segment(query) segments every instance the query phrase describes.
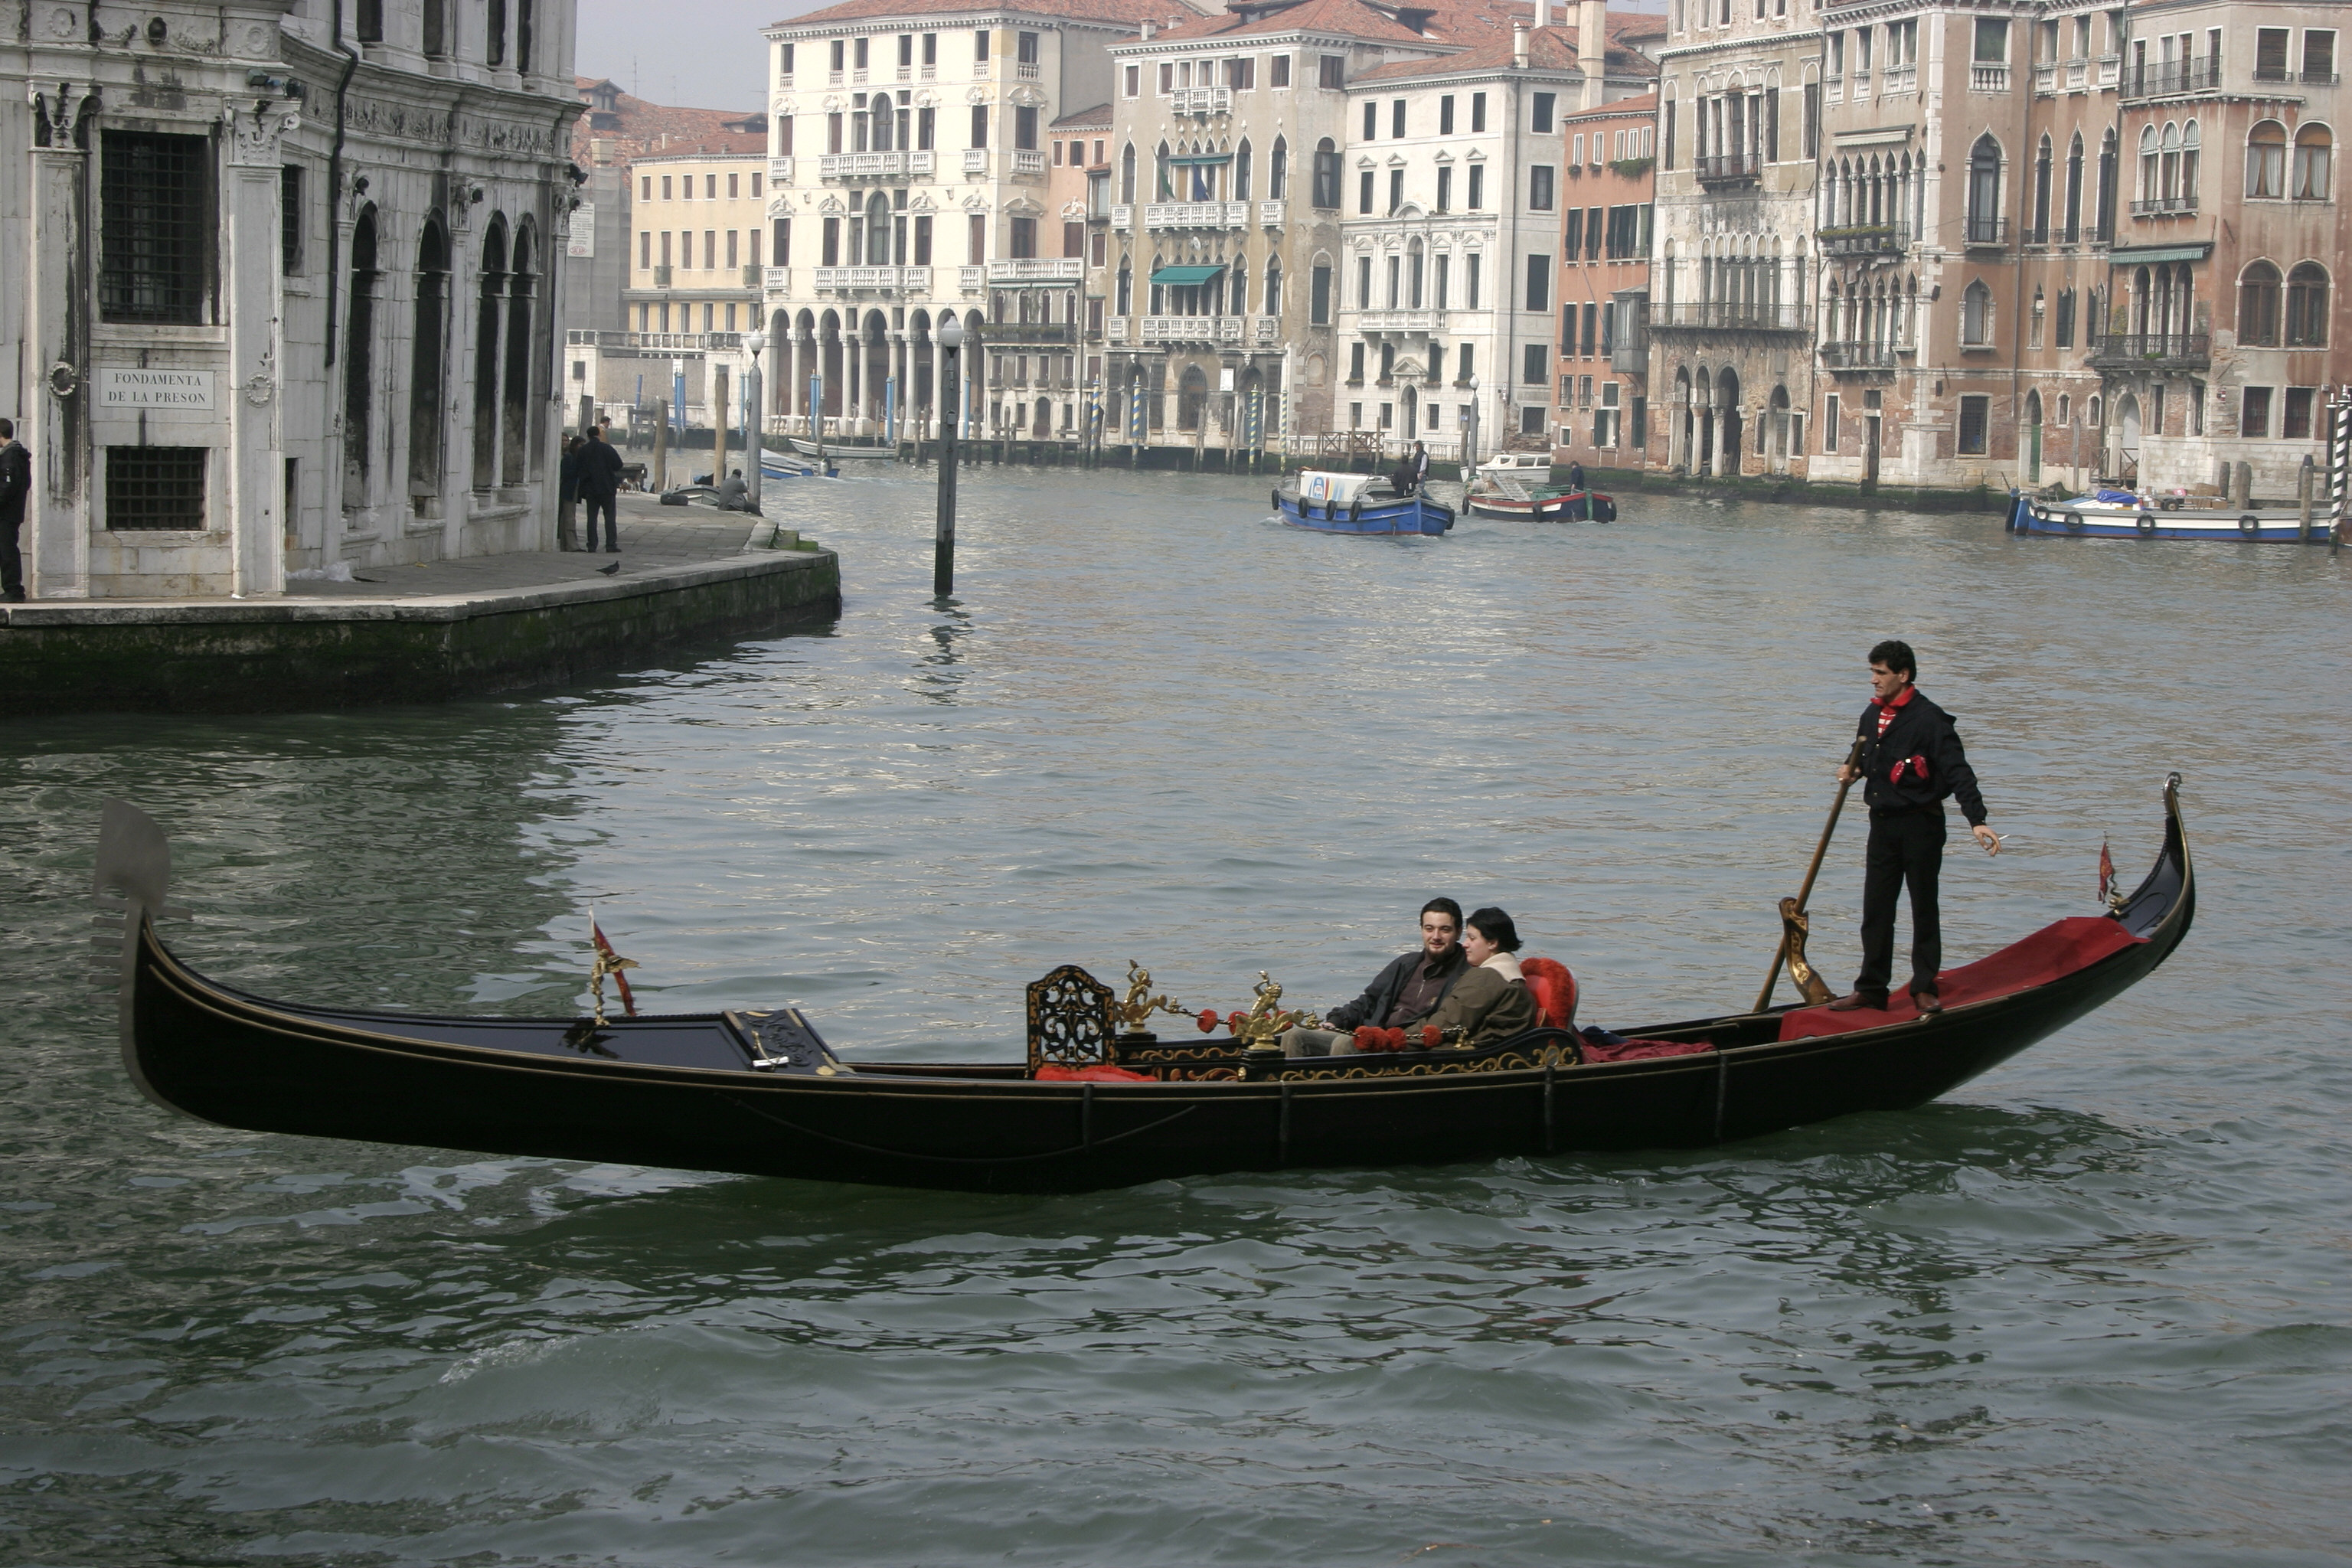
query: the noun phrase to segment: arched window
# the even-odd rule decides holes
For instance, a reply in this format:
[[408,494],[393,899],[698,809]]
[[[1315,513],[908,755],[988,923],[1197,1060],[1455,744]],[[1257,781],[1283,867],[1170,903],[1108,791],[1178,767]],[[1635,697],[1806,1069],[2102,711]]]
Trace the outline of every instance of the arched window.
[[1248,278],[1246,265],[1238,258],[1230,274],[1230,313],[1238,316],[1247,314]]
[[1132,314],[1132,273],[1128,263],[1122,259],[1117,277],[1115,308],[1114,314],[1123,317]]
[[1339,205],[1340,160],[1331,138],[1322,138],[1315,149],[1312,176],[1312,205],[1318,208],[1336,209]]
[[2151,321],[2151,306],[2153,292],[2150,269],[2143,265],[2132,274],[2131,289],[2133,300],[2133,331],[2145,335],[2152,331],[2162,332],[2161,319]]
[[1270,153],[1267,188],[1267,199],[1281,200],[1286,198],[1287,154],[1286,138],[1278,136]]
[[2079,242],[2081,226],[2084,148],[2081,134],[2078,131],[2073,135],[2066,165],[2064,205],[2064,241],[2070,245]]
[[2242,345],[2278,347],[2280,340],[2281,275],[2275,266],[2266,261],[2258,261],[2247,267],[2241,275],[2238,321],[2238,333]]
[[2246,154],[2245,195],[2250,197],[2283,197],[2285,194],[2285,134],[2283,125],[2273,120],[2257,123],[2249,133]]
[[2138,201],[2151,205],[2157,200],[2158,192],[2159,140],[2157,127],[2152,123],[2142,127],[2138,143]]
[[1968,239],[1969,243],[1998,243],[2000,239],[2000,178],[2001,153],[1998,142],[1988,132],[1979,138],[1970,154],[1968,195]]
[[2045,133],[2039,143],[2035,163],[2032,241],[2036,244],[2048,244],[2053,195],[2053,146],[2051,137]]
[[2287,276],[2285,309],[2285,344],[2290,347],[2325,347],[2327,340],[2329,279],[2326,269],[2315,262],[2306,261],[2296,265]]
[[2179,128],[2176,124],[2168,123],[2164,128],[2162,142],[2162,164],[2159,195],[2161,200],[2168,206],[2177,199],[2179,190],[2179,170],[2180,142]]
[[1282,308],[1282,269],[1280,258],[1276,256],[1268,258],[1264,276],[1263,313],[1269,317],[1278,316]]
[[409,491],[413,495],[438,495],[442,489],[445,321],[448,259],[446,241],[437,216],[428,218],[419,243],[416,265],[408,436]]
[[1197,366],[1188,366],[1182,374],[1179,391],[1178,426],[1181,430],[1195,431],[1202,429],[1207,399],[1207,384],[1204,373]]
[[2098,189],[2095,211],[2095,238],[2111,241],[2115,232],[2118,172],[2118,141],[2116,130],[2109,126],[2103,137],[2098,169]]
[[1245,138],[1240,142],[1234,153],[1232,180],[1232,199],[1238,201],[1251,200],[1253,196],[1253,153],[1251,142]]
[[532,380],[536,247],[529,216],[520,222],[515,233],[509,279],[504,374],[501,404],[500,470],[504,485],[520,485],[525,481],[530,449],[529,432]]
[[1136,199],[1137,158],[1134,144],[1130,142],[1123,146],[1121,156],[1120,201],[1132,205]]
[[1962,343],[1964,347],[1987,347],[1992,344],[1993,304],[1990,290],[1980,279],[1969,284],[1963,296],[1962,321]]
[[345,351],[344,468],[346,479],[342,505],[352,509],[368,504],[366,476],[370,470],[373,441],[373,317],[378,278],[378,236],[376,210],[372,204],[362,209],[353,231]]
[[1158,144],[1155,153],[1155,179],[1153,187],[1156,200],[1165,201],[1171,199],[1171,150],[1164,141]]
[[2199,173],[2200,137],[2198,122],[2191,119],[2183,128],[2179,194],[2183,207],[2193,210],[2197,205],[2200,181]]
[[477,328],[472,378],[474,398],[471,472],[472,489],[488,491],[496,483],[499,368],[502,302],[505,290],[506,233],[503,216],[494,216],[487,230],[481,251]]
[[2295,200],[2323,201],[2327,200],[2333,138],[2326,126],[2306,123],[2297,129],[2294,141],[2293,175],[2289,195]]
[[2103,402],[2100,396],[2095,395],[2088,401],[2086,419],[2089,426],[2095,428],[2104,428],[2103,411]]

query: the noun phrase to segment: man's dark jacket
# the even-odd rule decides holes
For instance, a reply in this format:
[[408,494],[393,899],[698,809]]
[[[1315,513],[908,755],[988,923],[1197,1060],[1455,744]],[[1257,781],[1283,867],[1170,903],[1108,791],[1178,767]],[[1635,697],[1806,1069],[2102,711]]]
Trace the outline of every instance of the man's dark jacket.
[[21,442],[12,440],[0,449],[0,522],[22,522],[31,487],[31,469],[29,451]]
[[[1327,1027],[1345,1032],[1367,1025],[1382,1026],[1415,970],[1429,962],[1425,951],[1418,950],[1402,955],[1385,967],[1358,1000],[1338,1005],[1324,1016]],[[1451,956],[1452,969],[1444,977],[1429,1003],[1433,1012],[1467,970],[1466,956],[1456,947]]]
[[1944,798],[1956,796],[1970,826],[1986,822],[1986,808],[1950,716],[1915,689],[1882,737],[1877,731],[1881,707],[1875,701],[1864,710],[1857,731],[1864,742],[1858,765],[1865,782],[1864,802],[1874,813],[1937,809]]
[[603,439],[591,439],[581,452],[578,488],[583,498],[604,499],[615,495],[625,464],[616,449]]

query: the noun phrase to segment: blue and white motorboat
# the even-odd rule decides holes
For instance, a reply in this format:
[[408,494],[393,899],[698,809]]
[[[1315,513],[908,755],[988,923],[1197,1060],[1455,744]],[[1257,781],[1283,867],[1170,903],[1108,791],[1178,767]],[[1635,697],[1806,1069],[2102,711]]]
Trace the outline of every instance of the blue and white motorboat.
[[1455,511],[1421,492],[1399,497],[1383,476],[1303,470],[1294,485],[1272,491],[1273,505],[1285,522],[1320,532],[1375,535],[1442,535],[1453,527]]
[[763,450],[761,456],[761,473],[763,479],[780,481],[783,479],[817,477],[839,478],[839,469],[827,461],[821,469],[814,463],[787,455]]
[[[2053,500],[2014,491],[2005,530],[2012,532],[2086,537],[2278,542],[2304,542],[2299,510],[2269,508],[2235,511],[2186,506],[2183,498],[2159,498],[2151,494],[2102,488],[2084,496]],[[2329,523],[2324,506],[2314,514],[2308,542],[2324,542],[2328,536]]]

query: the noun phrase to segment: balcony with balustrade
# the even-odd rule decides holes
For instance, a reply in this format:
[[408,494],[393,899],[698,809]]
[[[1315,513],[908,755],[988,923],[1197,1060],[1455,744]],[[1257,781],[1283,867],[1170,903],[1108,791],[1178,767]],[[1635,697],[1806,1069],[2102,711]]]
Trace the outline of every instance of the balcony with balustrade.
[[1822,253],[1824,257],[1899,256],[1909,248],[1913,239],[1907,224],[1877,224],[1874,225],[1853,225],[1825,228],[1817,233]]
[[1969,66],[1969,92],[2006,96],[2010,90],[2011,69],[2007,64],[1975,62]]
[[884,293],[929,294],[932,270],[929,267],[852,266],[848,267],[820,267],[814,269],[814,287],[818,293]]
[[769,160],[769,183],[772,185],[788,185],[793,181],[794,158],[786,157],[773,157]]
[[1284,199],[1257,201],[1257,220],[1261,227],[1281,229],[1286,223],[1286,203]]
[[889,151],[821,154],[819,161],[821,180],[866,180],[932,174],[937,155],[931,151]]
[[1810,330],[1803,310],[1792,305],[1732,300],[1675,302],[1652,305],[1649,324],[1652,331],[1705,330],[1774,332],[1799,332]]
[[1080,258],[1032,258],[992,260],[985,264],[986,281],[991,284],[1076,283],[1083,281],[1086,262]]
[[1234,341],[1239,341],[1240,318],[1201,316],[1146,316],[1141,319],[1141,342],[1147,344],[1158,343],[1210,345],[1219,342],[1224,331],[1224,323],[1232,322]]
[[[1250,203],[1207,201],[1203,202],[1162,202],[1144,205],[1144,227],[1148,230],[1185,229],[1222,229],[1247,227],[1251,220]],[[1118,209],[1114,209],[1113,227],[1120,227],[1116,216]]]
[[1043,180],[1046,174],[1045,153],[1042,151],[1015,149],[1010,154],[1010,172],[1013,178],[1024,180]]
[[607,352],[632,351],[644,353],[728,352],[741,350],[742,332],[668,332],[572,329],[565,333],[569,346],[595,347]]
[[2130,214],[2136,219],[2155,217],[2192,216],[2199,213],[2200,204],[2198,195],[2194,193],[2171,195],[2135,200],[2130,205]]
[[1760,153],[1753,152],[1709,154],[1694,159],[1694,175],[1703,186],[1722,187],[1756,184],[1760,177],[1761,163]]
[[1111,206],[1109,213],[1109,226],[1114,232],[1132,233],[1134,209],[1131,205],[1121,204]]
[[1170,111],[1178,116],[1206,116],[1230,113],[1233,106],[1233,90],[1228,87],[1210,86],[1173,89]]
[[991,346],[1041,347],[1070,347],[1076,342],[1076,326],[1068,322],[989,322],[980,329],[982,339]]
[[2135,68],[2122,79],[2120,96],[2126,101],[2218,92],[2222,85],[2221,67],[2211,59],[2167,61]]
[[1821,365],[1835,373],[1867,372],[1890,372],[1897,368],[1899,349],[1892,343],[1860,342],[1833,342],[1818,344]]
[[761,269],[761,286],[765,292],[780,295],[789,295],[791,289],[791,268],[780,267],[768,267]]
[[1426,333],[1443,331],[1444,313],[1428,310],[1384,310],[1362,311],[1358,319],[1359,331],[1369,335]]
[[2164,333],[2106,333],[2095,334],[2090,342],[2089,363],[2095,368],[2113,370],[2139,369],[2160,371],[2204,371],[2210,367],[2210,338],[2206,332]]
[[1969,214],[1962,221],[1964,248],[1970,250],[2006,250],[2011,245],[2011,221],[2008,217]]

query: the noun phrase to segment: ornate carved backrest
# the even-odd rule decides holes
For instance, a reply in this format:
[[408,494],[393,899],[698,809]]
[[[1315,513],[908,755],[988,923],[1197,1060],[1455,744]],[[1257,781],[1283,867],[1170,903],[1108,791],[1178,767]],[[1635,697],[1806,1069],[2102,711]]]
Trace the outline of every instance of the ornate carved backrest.
[[1113,991],[1078,965],[1063,965],[1027,987],[1028,1061],[1032,1073],[1047,1062],[1076,1068],[1111,1061],[1114,1034]]

